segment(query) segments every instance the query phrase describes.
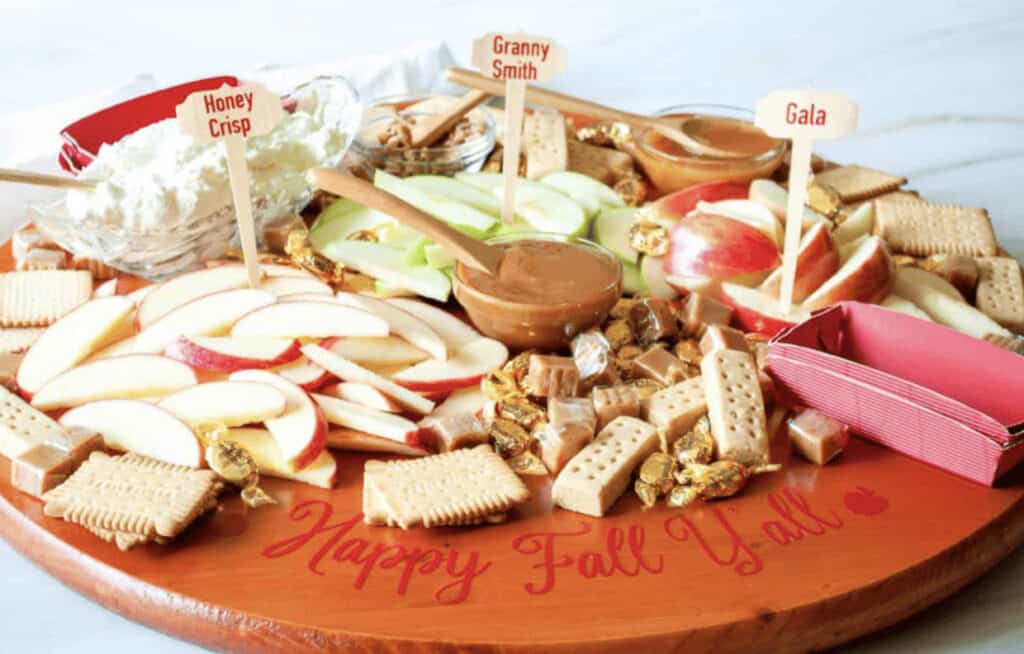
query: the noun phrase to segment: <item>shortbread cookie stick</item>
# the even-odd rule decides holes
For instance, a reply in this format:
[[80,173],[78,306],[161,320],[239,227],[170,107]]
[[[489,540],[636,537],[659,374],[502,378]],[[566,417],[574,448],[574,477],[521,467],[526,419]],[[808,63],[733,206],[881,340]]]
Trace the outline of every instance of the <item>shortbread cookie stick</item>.
[[0,387],[0,455],[13,459],[46,442],[63,442],[65,435],[65,429],[50,417],[31,406],[19,397],[5,388]]
[[661,438],[663,447],[667,448],[692,428],[698,419],[707,412],[707,402],[704,389],[704,380],[700,377],[694,377],[659,391],[641,402],[641,416],[657,429]]
[[628,487],[634,470],[648,455],[657,450],[659,442],[657,429],[637,418],[619,416],[603,428],[594,440],[573,457],[558,476],[552,487],[552,501],[562,508],[596,517],[603,516]]
[[770,440],[767,432],[764,402],[758,378],[758,371],[751,355],[733,350],[721,350],[707,355],[702,359],[701,367],[709,417],[719,459],[733,460],[746,465],[766,464],[769,460]]

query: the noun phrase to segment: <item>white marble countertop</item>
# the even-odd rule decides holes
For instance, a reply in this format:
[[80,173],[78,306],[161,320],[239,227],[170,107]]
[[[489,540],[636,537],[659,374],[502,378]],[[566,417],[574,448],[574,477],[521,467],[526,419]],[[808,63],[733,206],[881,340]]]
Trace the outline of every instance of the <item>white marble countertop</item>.
[[[466,61],[471,38],[493,29],[520,29],[553,36],[568,48],[569,68],[556,87],[630,110],[648,111],[683,102],[718,102],[747,106],[773,88],[811,85],[844,91],[860,104],[860,127],[855,136],[820,148],[837,161],[852,160],[903,174],[929,199],[988,207],[1004,247],[1024,258],[1024,234],[1019,195],[1024,176],[1024,95],[1020,66],[1024,58],[1024,6],[994,0],[965,7],[953,2],[900,3],[887,0],[749,3],[606,1],[426,2],[324,3],[250,1],[246,3],[176,2],[176,13],[151,9],[134,13],[126,3],[97,0],[86,3],[0,3],[0,80],[0,110],[8,119],[0,127],[0,166],[18,159],[27,144],[19,125],[41,106],[59,111],[70,99],[95,96],[149,75],[162,86],[210,74],[249,70],[261,65],[332,61],[352,55],[393,50],[418,40],[446,40],[458,60]],[[118,651],[196,652],[198,648],[128,621],[71,592],[0,541],[0,607],[5,651],[28,653],[72,650],[84,653]],[[955,597],[890,630],[843,648],[848,652],[1019,652],[1024,635],[1024,550],[1019,552]],[[5,237],[22,216],[2,199],[11,191],[0,185],[0,231]]]

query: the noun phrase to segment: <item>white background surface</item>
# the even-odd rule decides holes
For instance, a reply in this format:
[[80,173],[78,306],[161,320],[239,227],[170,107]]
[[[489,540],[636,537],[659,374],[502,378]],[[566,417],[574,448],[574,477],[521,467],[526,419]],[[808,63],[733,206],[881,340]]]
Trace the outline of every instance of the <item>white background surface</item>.
[[[470,39],[486,31],[521,29],[555,37],[569,50],[569,69],[555,87],[625,109],[647,111],[683,102],[719,102],[748,106],[773,88],[810,85],[847,92],[860,106],[860,128],[853,137],[820,148],[824,154],[841,161],[855,161],[903,174],[929,199],[989,208],[1002,244],[1019,258],[1024,256],[1021,198],[1024,173],[1024,5],[997,1],[975,3],[874,1],[762,2],[569,2],[521,0],[510,2],[463,2],[452,0],[410,3],[337,0],[316,5],[295,0],[245,3],[175,2],[176,10],[98,0],[60,3],[0,2],[0,166],[38,153],[40,133],[54,137],[70,107],[72,117],[97,109],[110,91],[132,83],[166,85],[207,75],[251,70],[264,65],[314,63],[404,48],[414,41],[445,40],[460,63],[467,61]],[[191,646],[131,623],[70,592],[0,542],[0,652],[199,651]],[[1024,550],[958,596],[884,634],[847,647],[849,652],[1010,652],[1024,649]],[[10,187],[0,186],[0,235],[22,219]]]

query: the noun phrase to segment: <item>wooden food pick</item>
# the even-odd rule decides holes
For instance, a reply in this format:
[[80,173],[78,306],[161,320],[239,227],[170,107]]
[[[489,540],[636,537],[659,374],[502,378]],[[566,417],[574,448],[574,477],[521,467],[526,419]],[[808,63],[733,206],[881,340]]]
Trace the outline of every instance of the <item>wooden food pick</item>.
[[504,250],[470,237],[453,229],[446,224],[395,196],[360,178],[329,168],[315,168],[307,172],[307,179],[312,186],[349,199],[386,214],[438,243],[445,251],[463,264],[496,276]]
[[[601,120],[623,122],[632,126],[649,128],[698,154],[728,158],[749,156],[715,148],[694,138],[679,128],[677,121],[665,118],[654,117],[631,113],[572,96],[528,84],[525,88],[525,99],[531,103],[571,113],[586,115]],[[501,95],[505,92],[500,81],[463,68],[451,67],[446,70],[446,79],[455,84],[484,91],[496,95]],[[506,152],[509,131],[506,131]]]
[[488,33],[474,41],[472,61],[487,77],[480,76],[491,83],[488,88],[469,86],[488,93],[505,96],[505,120],[503,160],[503,186],[502,221],[507,224],[513,221],[515,213],[515,182],[518,174],[523,112],[525,103],[527,81],[547,81],[565,69],[567,56],[565,50],[548,38],[518,33]]
[[491,94],[474,89],[467,93],[454,105],[447,111],[424,119],[413,126],[411,131],[412,135],[410,147],[416,148],[432,146],[457,124],[471,110],[491,97]]
[[254,84],[233,87],[225,84],[216,90],[199,91],[191,94],[175,109],[180,128],[201,142],[223,141],[226,149],[228,171],[242,251],[251,287],[258,288],[260,277],[255,228],[252,212],[249,175],[245,155],[245,141],[248,137],[262,135],[271,131],[284,117],[280,97],[264,87]]
[[858,115],[857,107],[845,94],[804,89],[775,91],[757,101],[755,124],[771,136],[779,138],[790,138],[792,142],[788,187],[788,197],[780,293],[782,307],[788,310],[791,306],[804,207],[814,141],[818,139],[834,139],[842,137],[855,129]]
[[0,168],[0,181],[58,188],[70,188],[88,190],[94,189],[98,182],[93,181],[19,170]]

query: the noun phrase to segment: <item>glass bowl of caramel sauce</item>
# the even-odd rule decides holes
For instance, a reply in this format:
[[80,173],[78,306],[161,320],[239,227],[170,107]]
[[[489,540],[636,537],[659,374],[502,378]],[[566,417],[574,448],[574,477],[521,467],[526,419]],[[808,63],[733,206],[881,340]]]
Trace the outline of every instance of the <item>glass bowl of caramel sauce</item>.
[[456,264],[453,289],[455,296],[479,331],[515,349],[539,348],[545,350],[556,350],[567,346],[575,335],[602,323],[622,293],[622,265],[614,254],[597,244],[582,238],[557,234],[524,231],[494,237],[486,242],[505,250],[497,275],[493,276],[460,263]]
[[661,109],[656,115],[671,122],[698,142],[719,150],[726,150],[732,153],[730,157],[710,156],[706,152],[688,148],[650,129],[638,129],[634,131],[634,155],[659,194],[665,194],[700,183],[715,181],[728,181],[744,183],[756,178],[770,177],[783,161],[787,146],[785,141],[773,138],[753,124],[754,117],[752,111],[726,105],[704,104],[684,104]]

